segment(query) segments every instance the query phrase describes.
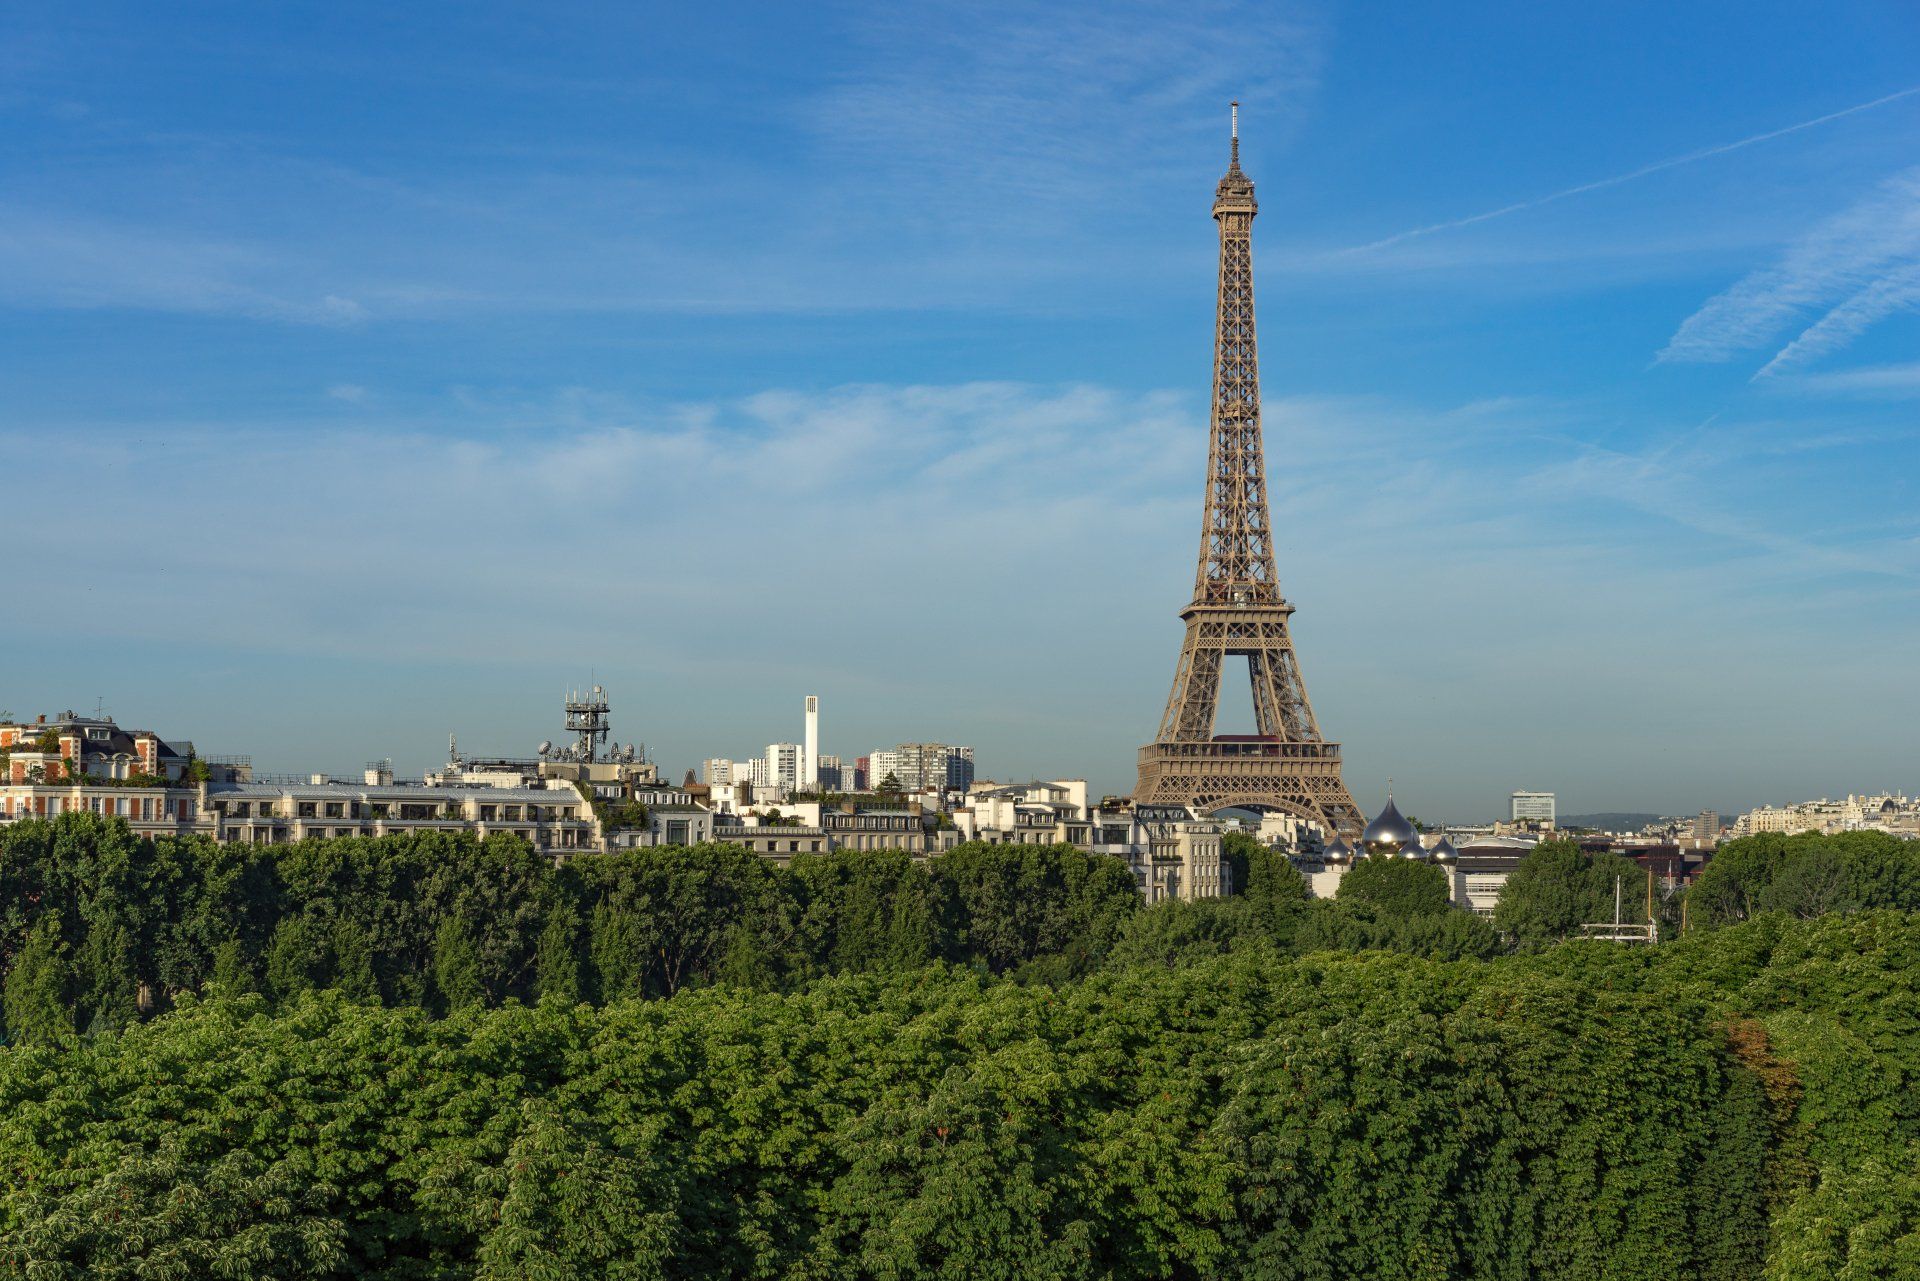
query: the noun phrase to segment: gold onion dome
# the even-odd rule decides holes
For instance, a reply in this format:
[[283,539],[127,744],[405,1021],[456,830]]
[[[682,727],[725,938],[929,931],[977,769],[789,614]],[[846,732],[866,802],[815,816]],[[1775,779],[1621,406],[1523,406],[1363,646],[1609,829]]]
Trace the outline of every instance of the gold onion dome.
[[1368,853],[1396,854],[1407,842],[1418,842],[1418,831],[1400,814],[1390,795],[1386,805],[1366,827],[1362,835],[1361,841]]

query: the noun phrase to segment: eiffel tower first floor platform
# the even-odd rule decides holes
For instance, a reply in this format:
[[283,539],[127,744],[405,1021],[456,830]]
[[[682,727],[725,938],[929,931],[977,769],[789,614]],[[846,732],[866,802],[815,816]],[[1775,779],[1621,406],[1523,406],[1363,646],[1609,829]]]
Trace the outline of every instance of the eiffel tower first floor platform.
[[1319,825],[1329,838],[1337,834],[1353,842],[1365,824],[1341,777],[1339,744],[1323,742],[1286,742],[1275,738],[1251,736],[1154,743],[1140,748],[1138,778],[1133,797],[1135,804],[1184,804],[1206,814],[1230,807],[1278,810]]

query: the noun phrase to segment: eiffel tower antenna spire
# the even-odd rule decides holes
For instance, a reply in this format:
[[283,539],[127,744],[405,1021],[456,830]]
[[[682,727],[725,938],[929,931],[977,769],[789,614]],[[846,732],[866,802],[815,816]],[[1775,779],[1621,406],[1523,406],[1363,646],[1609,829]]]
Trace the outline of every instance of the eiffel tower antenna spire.
[[[1208,462],[1194,596],[1181,616],[1188,628],[1156,742],[1141,748],[1135,803],[1184,805],[1209,813],[1232,806],[1283,811],[1349,837],[1359,834],[1363,821],[1341,778],[1339,746],[1323,739],[1308,697],[1288,628],[1294,608],[1281,594],[1274,556],[1265,474],[1251,258],[1251,224],[1258,211],[1253,184],[1239,167],[1238,102],[1232,104],[1231,162],[1216,188],[1212,212],[1219,229],[1220,247]],[[1214,736],[1223,658],[1247,659],[1257,733],[1251,736]]]

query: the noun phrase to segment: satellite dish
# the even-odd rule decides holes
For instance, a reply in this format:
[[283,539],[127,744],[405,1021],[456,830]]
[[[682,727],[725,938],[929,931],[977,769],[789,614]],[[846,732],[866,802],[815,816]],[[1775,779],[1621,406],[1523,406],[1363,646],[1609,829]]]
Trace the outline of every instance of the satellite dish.
[[544,756],[548,754],[552,751],[553,745],[550,740],[545,740],[540,743],[538,750],[539,755]]

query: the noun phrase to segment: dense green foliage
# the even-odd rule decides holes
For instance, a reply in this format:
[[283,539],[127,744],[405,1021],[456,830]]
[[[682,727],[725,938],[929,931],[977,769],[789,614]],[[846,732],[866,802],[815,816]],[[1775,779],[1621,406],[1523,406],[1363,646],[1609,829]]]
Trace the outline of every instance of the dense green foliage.
[[1869,908],[1905,891],[1909,850],[1845,838],[1825,847],[1845,887],[1820,919],[1774,886],[1820,883],[1810,841],[1741,843],[1699,920],[1751,919],[1651,948],[1549,941],[1608,871],[1548,848],[1522,883],[1535,901],[1517,952],[1437,893],[1436,869],[1402,859],[1361,861],[1333,901],[1310,901],[1285,859],[1235,840],[1236,898],[1142,909],[1123,865],[1066,849],[968,846],[921,866],[902,855],[811,855],[783,869],[729,847],[649,850],[552,867],[517,842],[432,837],[255,848],[134,839],[123,824],[80,816],[0,830],[0,941],[8,1047],[0,1049],[0,1276],[750,1277],[1772,1278],[1907,1277],[1920,1258],[1920,917]]
[[1740,921],[1763,912],[1779,911],[1803,918],[1866,908],[1920,909],[1920,845],[1875,830],[1824,835],[1810,832],[1796,835],[1761,834],[1726,843],[1702,872],[1689,898],[1693,919],[1700,925]]
[[[1568,978],[1383,956],[1285,961],[1251,956],[1106,974],[1056,990],[953,969],[826,980],[789,995],[719,985],[664,1000],[461,1011],[441,1020],[315,992],[269,1013],[258,998],[185,1003],[169,1017],[113,1035],[9,1051],[0,1065],[0,1175],[14,1191],[0,1207],[0,1264],[59,1263],[73,1276],[140,1265],[157,1248],[194,1260],[274,1256],[289,1276],[379,1270],[383,1276],[591,1276],[618,1260],[622,1275],[1079,1277],[1100,1275],[1748,1277],[1766,1240],[1761,1167],[1774,1127],[1763,1095],[1696,1000],[1627,992],[1598,997]],[[100,1212],[127,1201],[123,1224]]]
[[261,996],[184,1001],[169,1017],[112,1034],[0,1053],[0,1267],[65,1277],[173,1275],[598,1276],[1078,1276],[1800,1278],[1908,1276],[1920,1245],[1919,920],[1881,912],[1797,923],[1775,916],[1646,951],[1586,944],[1485,962],[1445,963],[1384,953],[1287,959],[1260,948],[1182,965],[1112,968],[1056,989],[951,967],[827,979],[786,994],[721,984],[662,1000],[461,1010],[445,1018],[312,992],[272,1009]]
[[1525,856],[1504,885],[1494,916],[1495,925],[1524,947],[1536,947],[1578,936],[1580,925],[1613,920],[1617,882],[1621,891],[1622,921],[1642,924],[1647,920],[1642,890],[1646,873],[1630,859],[1610,852],[1590,854],[1568,839],[1541,842]]
[[14,1042],[122,1027],[210,984],[284,1000],[317,988],[437,1012],[551,995],[594,1001],[665,995],[722,980],[775,989],[833,973],[913,970],[941,960],[1006,972],[1043,958],[1050,974],[1066,978],[1098,963],[1139,908],[1131,874],[1120,861],[1063,848],[964,845],[925,867],[894,853],[803,855],[783,869],[731,845],[644,849],[554,865],[519,840],[447,833],[317,840],[281,846],[216,845],[200,838],[140,839],[123,822],[82,814],[0,828],[0,967],[4,967],[4,1032]]

